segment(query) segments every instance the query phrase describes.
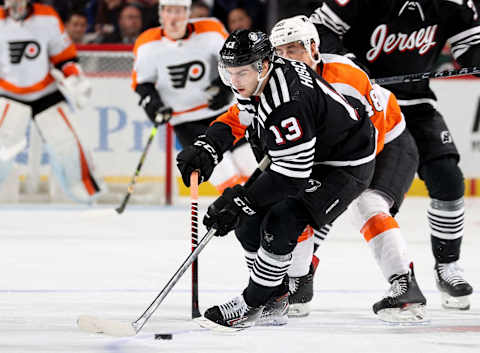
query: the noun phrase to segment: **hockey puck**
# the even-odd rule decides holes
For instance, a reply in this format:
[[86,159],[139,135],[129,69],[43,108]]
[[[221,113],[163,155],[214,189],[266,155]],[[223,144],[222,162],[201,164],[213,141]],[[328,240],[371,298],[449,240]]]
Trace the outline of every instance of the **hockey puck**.
[[173,335],[171,334],[155,334],[154,337],[156,340],[171,340],[173,337]]

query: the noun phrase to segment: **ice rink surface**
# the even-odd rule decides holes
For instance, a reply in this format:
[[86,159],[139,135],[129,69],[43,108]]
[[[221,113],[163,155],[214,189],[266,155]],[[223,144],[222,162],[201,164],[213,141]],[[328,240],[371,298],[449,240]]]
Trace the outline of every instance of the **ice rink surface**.
[[[480,351],[480,199],[466,199],[466,223],[461,262],[466,277],[477,291],[471,298],[472,310],[463,312],[444,311],[441,307],[433,276],[433,264],[425,214],[428,201],[423,198],[407,198],[398,218],[408,243],[409,251],[415,263],[418,282],[428,300],[429,323],[415,326],[388,325],[379,321],[371,310],[371,305],[384,294],[388,286],[375,264],[368,247],[357,231],[350,225],[348,213],[338,220],[328,240],[319,251],[320,262],[315,279],[315,296],[312,303],[313,311],[309,317],[290,320],[288,325],[281,327],[259,327],[232,334],[220,334],[202,329],[190,320],[190,273],[185,275],[139,334],[129,338],[114,338],[84,333],[77,328],[75,322],[79,314],[90,314],[109,319],[133,321],[143,312],[170,278],[188,254],[190,243],[189,203],[172,207],[129,207],[121,217],[111,209],[99,207],[92,210],[84,207],[45,205],[0,206],[0,353],[39,352],[99,353],[188,352],[260,352],[264,353],[323,352],[332,353],[343,352],[456,353]],[[226,238],[213,238],[200,257],[200,305],[203,310],[212,305],[222,303],[239,294],[246,284],[248,277],[241,248],[231,233]],[[173,333],[173,340],[153,340],[154,333]],[[207,203],[202,201],[201,216]]]

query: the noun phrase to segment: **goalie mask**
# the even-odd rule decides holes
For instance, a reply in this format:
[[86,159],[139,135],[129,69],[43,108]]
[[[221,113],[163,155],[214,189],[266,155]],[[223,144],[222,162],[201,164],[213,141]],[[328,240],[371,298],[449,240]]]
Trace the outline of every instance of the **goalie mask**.
[[[265,33],[261,32],[246,30],[236,30],[227,38],[220,52],[220,60],[218,66],[220,76],[225,85],[232,87],[237,91],[240,91],[239,86],[240,81],[249,74],[249,71],[255,73],[258,82],[255,89],[251,95],[256,95],[262,83],[271,71],[273,66],[270,64],[267,72],[262,78],[263,64],[264,60],[272,61],[273,57],[273,48],[268,37]],[[243,68],[243,70],[238,69]]]
[[29,6],[31,6],[31,0],[5,0],[5,4],[4,7],[8,12],[8,16],[12,17],[15,21],[20,21],[26,18],[28,14],[29,10]]
[[319,36],[314,24],[304,15],[294,16],[280,21],[275,24],[271,31],[270,38],[271,43],[275,48],[287,44],[295,42],[300,42],[304,47],[313,62],[317,64],[321,59],[319,54],[313,55],[311,47],[311,43],[315,43],[317,49],[320,43]]

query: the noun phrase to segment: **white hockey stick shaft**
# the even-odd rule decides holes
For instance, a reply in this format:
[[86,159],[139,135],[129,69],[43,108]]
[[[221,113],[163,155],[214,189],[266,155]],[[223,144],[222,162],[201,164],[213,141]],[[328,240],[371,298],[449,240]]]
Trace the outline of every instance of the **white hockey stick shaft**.
[[372,80],[375,83],[382,85],[387,85],[401,83],[406,83],[415,82],[427,79],[434,78],[441,78],[454,77],[465,76],[469,75],[480,74],[480,66],[476,67],[463,68],[456,70],[450,70],[434,72],[415,73],[411,74],[402,75],[387,77],[380,78]]

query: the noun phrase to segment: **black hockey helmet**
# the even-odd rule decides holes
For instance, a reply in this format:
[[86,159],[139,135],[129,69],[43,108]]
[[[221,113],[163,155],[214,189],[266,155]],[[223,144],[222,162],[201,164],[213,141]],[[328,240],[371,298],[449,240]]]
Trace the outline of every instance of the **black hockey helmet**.
[[270,59],[271,61],[274,52],[273,47],[267,35],[261,31],[241,30],[236,30],[227,38],[220,52],[220,62],[226,67],[235,67],[247,65],[265,59]]

